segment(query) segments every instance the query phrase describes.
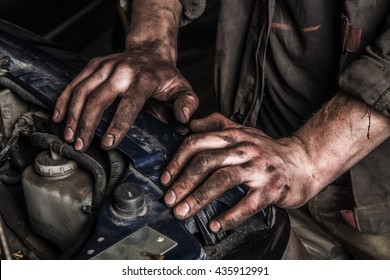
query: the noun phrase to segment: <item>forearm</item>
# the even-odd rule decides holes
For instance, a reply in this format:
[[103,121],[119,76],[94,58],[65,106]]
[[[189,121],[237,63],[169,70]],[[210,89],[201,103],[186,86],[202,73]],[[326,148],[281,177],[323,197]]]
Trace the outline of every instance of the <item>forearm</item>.
[[316,114],[296,133],[296,137],[300,140],[313,166],[313,182],[312,186],[318,191],[323,187],[328,184],[346,171],[386,139],[390,136],[390,119],[387,117],[373,110],[358,99],[342,93],[339,93],[331,100]]
[[179,21],[182,7],[178,0],[132,0],[132,10],[130,30],[126,38],[126,49],[141,44],[145,45],[145,43],[151,47],[158,50],[164,58],[168,59],[175,63],[177,56],[177,37],[179,25]]
[[373,149],[390,136],[390,119],[374,111],[354,97],[339,93],[316,114],[292,137],[275,140],[256,129],[238,125],[218,114],[191,123],[190,128],[195,133],[187,137],[161,176],[161,183],[169,188],[164,200],[167,205],[173,208],[173,212],[178,219],[185,219],[196,214],[204,207],[233,186],[244,184],[248,187],[248,192],[236,205],[211,221],[209,227],[215,232],[231,229],[252,215],[271,204],[284,208],[294,208],[302,206],[335,179],[351,167]]

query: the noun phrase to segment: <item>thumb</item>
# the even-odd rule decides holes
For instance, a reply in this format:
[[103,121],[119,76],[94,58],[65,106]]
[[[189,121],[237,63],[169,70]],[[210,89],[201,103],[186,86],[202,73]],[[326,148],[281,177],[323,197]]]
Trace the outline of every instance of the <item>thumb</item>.
[[184,123],[188,123],[191,117],[199,106],[199,100],[196,94],[191,90],[187,90],[176,95],[176,96],[173,101],[173,109],[175,117],[179,122]]

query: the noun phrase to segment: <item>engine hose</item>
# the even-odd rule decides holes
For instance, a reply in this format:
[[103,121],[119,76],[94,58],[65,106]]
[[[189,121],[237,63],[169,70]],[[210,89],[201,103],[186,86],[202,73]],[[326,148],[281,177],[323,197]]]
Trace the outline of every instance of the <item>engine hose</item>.
[[18,175],[12,176],[4,174],[0,174],[0,181],[1,181],[7,184],[13,185],[21,182],[21,175]]
[[50,149],[59,154],[73,159],[93,174],[95,180],[94,183],[94,188],[92,194],[92,201],[89,213],[90,214],[84,229],[75,242],[72,247],[65,251],[59,259],[71,259],[75,257],[77,253],[79,253],[92,233],[94,228],[97,216],[97,212],[106,194],[106,175],[101,165],[89,155],[75,151],[72,146],[64,142],[58,137],[50,134],[37,132],[32,134],[30,137],[30,142],[34,145],[44,149]]
[[10,89],[13,93],[17,94],[20,98],[30,103],[32,103],[42,108],[49,110],[50,108],[49,106],[41,101],[36,97],[24,89],[16,83],[8,78],[6,77],[0,77],[0,85],[2,85],[6,88]]
[[11,165],[10,161],[5,161],[1,167],[0,165],[0,173],[4,173],[5,172],[9,169]]
[[114,150],[112,150],[107,152],[110,163],[110,176],[108,185],[107,190],[107,194],[111,194],[114,188],[118,183],[122,175],[126,168],[126,164],[124,159],[122,155],[118,152]]

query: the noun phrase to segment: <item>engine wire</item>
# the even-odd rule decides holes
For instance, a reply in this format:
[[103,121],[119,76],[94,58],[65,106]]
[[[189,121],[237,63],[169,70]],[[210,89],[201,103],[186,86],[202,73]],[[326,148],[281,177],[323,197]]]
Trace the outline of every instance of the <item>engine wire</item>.
[[0,161],[4,161],[3,160],[6,156],[11,147],[12,147],[17,144],[17,142],[19,138],[20,133],[20,129],[18,125],[17,124],[13,132],[11,137],[7,143],[7,145],[1,150],[0,155]]

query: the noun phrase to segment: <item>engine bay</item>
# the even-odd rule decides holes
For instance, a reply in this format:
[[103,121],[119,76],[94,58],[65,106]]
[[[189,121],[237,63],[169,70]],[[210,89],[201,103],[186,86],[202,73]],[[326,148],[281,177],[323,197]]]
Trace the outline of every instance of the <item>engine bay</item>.
[[[170,127],[153,117],[146,109],[142,111],[117,150],[108,153],[95,144],[85,153],[76,152],[73,147],[62,140],[63,126],[51,123],[51,109],[61,91],[72,79],[85,62],[82,58],[58,48],[50,43],[5,22],[0,23],[0,171],[2,243],[2,258],[27,259],[275,259],[282,258],[289,240],[290,228],[286,212],[273,206],[268,207],[232,231],[215,234],[208,230],[208,221],[226,209],[233,206],[246,192],[245,186],[237,186],[228,191],[194,217],[184,221],[176,220],[162,199],[166,189],[158,182],[162,171],[184,138]],[[96,142],[100,139],[115,108],[115,104],[106,111],[96,133]]]

